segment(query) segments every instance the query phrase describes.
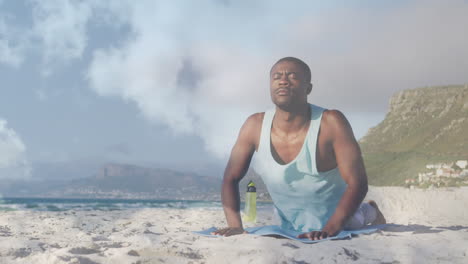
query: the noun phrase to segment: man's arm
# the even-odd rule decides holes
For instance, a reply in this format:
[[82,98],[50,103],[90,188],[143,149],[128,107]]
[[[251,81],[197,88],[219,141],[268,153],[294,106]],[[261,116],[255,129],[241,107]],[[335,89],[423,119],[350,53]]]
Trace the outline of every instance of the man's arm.
[[240,206],[239,183],[246,173],[248,169],[257,144],[261,128],[263,114],[254,114],[247,119],[241,129],[237,140],[232,150],[224,175],[222,186],[222,202],[228,226],[228,228],[221,229],[214,232],[213,234],[225,235],[226,236],[237,234],[244,233],[240,213]]
[[342,177],[347,184],[347,187],[334,213],[330,218],[321,232],[312,232],[300,235],[304,238],[321,239],[329,236],[333,236],[340,232],[349,218],[353,215],[366,195],[368,188],[367,178],[365,169],[359,145],[354,137],[351,126],[342,113],[335,110],[325,112],[323,117],[326,124],[326,129],[325,133],[329,134],[331,146],[332,146],[338,168]]

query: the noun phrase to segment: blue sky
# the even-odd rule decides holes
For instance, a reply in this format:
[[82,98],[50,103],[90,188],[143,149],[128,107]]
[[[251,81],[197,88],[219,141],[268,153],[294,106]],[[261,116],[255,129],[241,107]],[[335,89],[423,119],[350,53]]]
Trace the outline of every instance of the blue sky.
[[268,93],[268,70],[276,60],[285,56],[297,56],[311,66],[314,88],[308,101],[328,108],[340,109],[348,117],[358,138],[384,118],[391,94],[400,90],[431,85],[459,84],[468,82],[468,35],[468,3],[464,1],[396,1],[379,2],[371,1],[347,1],[345,5],[337,1],[295,1],[287,2],[273,1],[22,1],[0,0],[0,167],[2,177],[31,175],[30,163],[82,160],[115,161],[142,164],[207,164],[225,161],[243,120],[250,114],[272,107]]

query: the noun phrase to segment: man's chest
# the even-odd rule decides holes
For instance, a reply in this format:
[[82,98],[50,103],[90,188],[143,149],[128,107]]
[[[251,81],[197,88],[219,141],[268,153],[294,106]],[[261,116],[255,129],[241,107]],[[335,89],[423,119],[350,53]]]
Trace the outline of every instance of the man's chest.
[[[270,142],[271,149],[271,153],[276,162],[280,164],[287,164],[295,160],[298,155],[300,155],[302,149],[309,146],[305,144],[307,133],[299,135],[295,138],[288,140],[275,135],[275,133],[271,133]],[[332,144],[331,145],[326,136],[319,133],[316,144],[315,151],[315,161],[313,161],[317,163],[317,168],[320,172],[329,170],[333,169],[337,166]],[[311,142],[313,146],[315,142]]]

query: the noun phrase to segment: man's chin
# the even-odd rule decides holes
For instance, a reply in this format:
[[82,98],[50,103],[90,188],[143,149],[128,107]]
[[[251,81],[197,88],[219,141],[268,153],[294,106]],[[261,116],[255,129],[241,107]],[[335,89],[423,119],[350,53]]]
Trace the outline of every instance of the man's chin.
[[285,109],[289,108],[291,105],[291,100],[274,100],[273,102],[278,108]]
[[276,100],[272,102],[276,105],[276,107],[285,111],[289,112],[297,110],[297,107],[303,104],[304,103],[290,100]]

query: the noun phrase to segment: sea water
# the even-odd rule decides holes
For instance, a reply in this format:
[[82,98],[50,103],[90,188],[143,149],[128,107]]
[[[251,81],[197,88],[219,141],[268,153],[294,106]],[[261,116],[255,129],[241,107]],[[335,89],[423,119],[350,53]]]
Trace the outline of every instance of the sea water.
[[[133,209],[148,208],[166,208],[183,209],[200,208],[218,210],[222,210],[222,203],[218,201],[186,200],[171,200],[157,199],[153,200],[149,199],[105,199],[83,198],[12,198],[4,197],[0,199],[0,211],[32,210],[35,211],[61,211],[76,210],[87,211],[96,210],[107,211]],[[273,206],[271,202],[257,202],[257,210],[272,210]],[[240,208],[244,208],[244,203],[242,203]]]

